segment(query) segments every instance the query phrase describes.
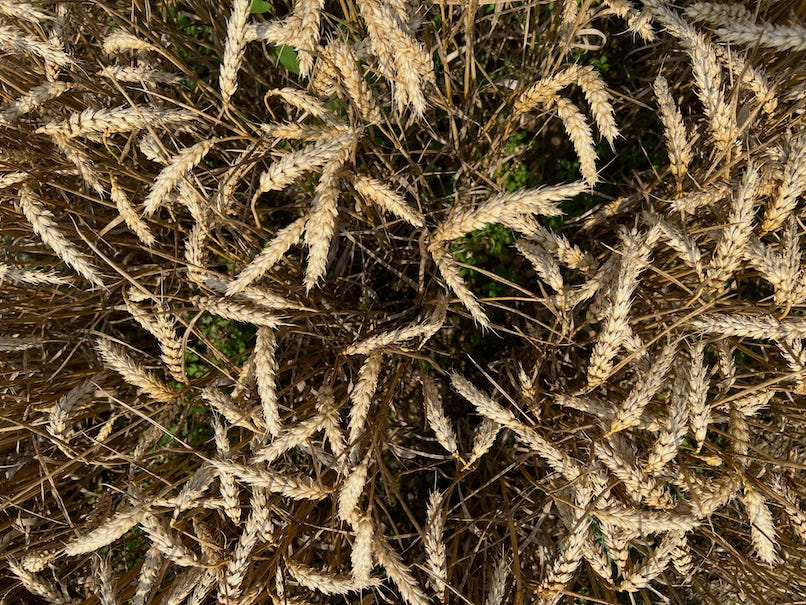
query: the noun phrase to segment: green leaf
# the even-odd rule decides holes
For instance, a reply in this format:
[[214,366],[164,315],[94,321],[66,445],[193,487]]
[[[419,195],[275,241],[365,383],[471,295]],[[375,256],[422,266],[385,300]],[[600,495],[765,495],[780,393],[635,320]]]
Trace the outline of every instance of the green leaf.
[[291,46],[285,45],[279,45],[274,50],[274,54],[284,68],[290,72],[298,75],[300,72],[299,60],[296,51]]
[[264,0],[251,0],[250,9],[251,14],[261,14],[270,11],[273,7],[271,3]]

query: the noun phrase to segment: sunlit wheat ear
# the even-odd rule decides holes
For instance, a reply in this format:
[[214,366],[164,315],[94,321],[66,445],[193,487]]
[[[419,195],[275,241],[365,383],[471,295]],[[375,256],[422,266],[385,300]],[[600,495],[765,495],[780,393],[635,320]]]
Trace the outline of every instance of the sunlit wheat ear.
[[704,270],[702,260],[702,254],[696,242],[685,233],[662,218],[653,216],[648,219],[649,224],[657,224],[660,228],[662,232],[662,238],[669,247],[677,253],[679,259],[694,270],[700,280],[704,280]]
[[564,286],[562,277],[559,266],[552,256],[546,250],[539,246],[525,241],[519,241],[515,243],[518,250],[525,258],[531,262],[532,266],[542,280],[552,288],[556,292],[562,292]]
[[580,164],[580,172],[588,185],[593,186],[598,180],[598,174],[595,161],[597,157],[591,129],[581,111],[569,100],[564,97],[557,95],[552,99],[558,114],[573,145]]
[[62,135],[52,135],[52,139],[57,148],[65,157],[69,161],[73,164],[78,171],[84,183],[85,187],[96,192],[100,198],[105,197],[106,193],[105,186],[101,183],[100,176],[86,154],[74,145],[72,141]]
[[213,387],[206,387],[201,392],[202,398],[224,417],[231,425],[242,427],[255,433],[258,433],[262,427],[262,420],[258,415],[256,411],[246,410],[241,407],[231,396]]
[[445,494],[437,490],[431,493],[427,505],[424,542],[424,547],[426,555],[426,566],[429,573],[429,584],[440,600],[444,602],[444,595],[446,587],[447,569],[447,557],[443,534],[445,527]]
[[781,226],[796,208],[798,197],[806,191],[806,134],[802,134],[791,142],[783,172],[783,179],[773,199],[766,208],[761,227],[762,232],[774,231]]
[[280,230],[270,242],[228,286],[226,294],[230,296],[238,293],[244,290],[261,277],[279,262],[293,245],[299,242],[308,220],[307,214]]
[[103,287],[104,283],[102,277],[92,265],[88,256],[78,250],[77,246],[65,237],[59,228],[54,215],[42,202],[38,195],[27,185],[23,185],[19,191],[19,205],[22,212],[31,225],[34,231],[42,240],[59,258],[94,285]]
[[107,556],[96,553],[93,558],[93,562],[92,566],[94,575],[91,586],[94,593],[99,600],[101,605],[117,605],[117,600],[114,593],[114,580],[112,576],[112,569]]
[[258,329],[253,360],[257,386],[263,412],[263,417],[268,433],[275,437],[279,435],[282,428],[277,400],[276,383],[276,377],[278,366],[276,356],[277,343],[274,330],[267,327],[262,327]]
[[10,25],[0,25],[0,44],[6,52],[17,55],[39,58],[51,65],[62,68],[74,66],[75,62],[68,54],[46,41],[37,39]]
[[772,565],[778,562],[779,558],[776,552],[777,544],[777,538],[772,515],[763,495],[745,482],[742,496],[742,500],[750,522],[752,543],[758,557],[764,563]]
[[577,78],[578,83],[590,107],[591,113],[598,130],[613,148],[615,139],[620,135],[615,121],[614,110],[611,97],[605,84],[596,70],[591,65],[581,69]]
[[132,83],[155,84],[160,83],[167,84],[176,83],[182,77],[174,73],[150,69],[146,67],[105,66],[95,75],[120,82]]
[[405,564],[396,550],[382,537],[376,534],[374,553],[377,561],[386,571],[388,578],[394,583],[404,602],[410,605],[428,605],[429,600],[411,573],[409,566]]
[[653,474],[659,472],[676,457],[682,441],[687,431],[688,413],[686,393],[687,383],[687,374],[683,365],[679,363],[676,368],[675,377],[669,403],[666,423],[659,435],[649,455],[644,469],[644,473]]
[[352,592],[357,592],[380,584],[380,580],[376,578],[369,578],[367,585],[363,586],[356,583],[355,579],[352,575],[321,571],[303,564],[287,560],[286,566],[291,575],[301,586],[326,595],[345,595]]
[[522,91],[515,100],[512,109],[513,117],[518,117],[541,104],[549,103],[559,91],[577,80],[583,68],[578,65],[574,64],[550,76],[545,77],[532,84]]
[[115,54],[121,51],[128,51],[133,50],[142,51],[155,50],[154,46],[146,41],[124,31],[117,31],[108,35],[104,40],[102,44],[102,50],[107,54]]
[[311,418],[298,423],[292,427],[285,430],[268,445],[256,452],[253,461],[270,465],[285,453],[306,443],[316,433],[323,430],[327,421],[334,413],[332,407],[323,407],[322,411]]
[[369,456],[349,470],[338,491],[337,500],[337,512],[339,519],[352,525],[358,522],[360,514],[360,503],[367,484],[369,465]]
[[183,544],[177,535],[165,526],[161,520],[155,515],[151,514],[147,514],[140,520],[140,524],[143,530],[165,558],[182,567],[194,567],[200,565],[200,560],[198,556]]
[[153,215],[159,208],[165,204],[169,194],[192,169],[196,166],[219,141],[219,139],[208,139],[180,151],[170,160],[168,165],[162,170],[155,180],[153,186],[144,200],[144,211],[147,216]]
[[329,497],[333,490],[323,484],[305,476],[284,474],[267,470],[260,470],[250,466],[224,461],[214,461],[213,466],[220,471],[233,473],[241,481],[256,488],[264,488],[273,493],[279,494],[295,500],[322,500]]
[[268,499],[263,489],[254,489],[251,501],[252,510],[244,526],[238,541],[233,550],[231,559],[219,577],[219,595],[223,603],[238,603],[242,592],[242,586],[250,567],[250,558],[254,549],[261,540],[262,533],[270,527]]
[[75,85],[67,82],[55,81],[57,82],[46,82],[35,87],[9,104],[3,106],[0,110],[0,125],[9,124],[15,121],[19,118],[35,110],[46,102],[59,97],[65,93],[75,88]]
[[[240,523],[241,511],[239,496],[239,491],[233,475],[222,472],[218,475],[219,481],[220,491],[224,506],[224,512],[231,521],[236,524]],[[217,455],[225,459],[230,457],[230,449],[229,438],[223,424],[216,418],[214,418],[213,425]]]
[[644,560],[621,584],[618,589],[630,592],[634,592],[640,590],[649,586],[651,582],[664,572],[671,560],[672,553],[677,545],[678,541],[677,536],[679,532],[667,532],[659,543],[649,554]]
[[66,394],[58,399],[49,415],[47,427],[47,432],[63,441],[68,441],[72,435],[73,413],[74,408],[78,405],[87,402],[90,398],[95,389],[95,385],[92,379],[88,379],[81,384],[73,388]]
[[63,551],[66,556],[73,556],[93,552],[111,544],[139,523],[147,514],[142,507],[131,507],[118,512],[112,517],[95,529],[69,542]]
[[152,591],[155,587],[164,560],[158,548],[152,545],[146,553],[140,568],[135,593],[132,598],[131,605],[145,605]]
[[52,20],[53,16],[42,12],[36,8],[33,4],[19,0],[2,0],[0,3],[0,14],[7,17],[24,21],[35,24]]
[[443,298],[435,306],[424,321],[420,321],[386,332],[382,332],[359,341],[345,348],[344,353],[348,355],[367,355],[377,352],[381,352],[394,345],[416,338],[421,339],[421,346],[433,336],[444,324],[447,307],[447,301]]
[[695,2],[685,8],[683,12],[686,16],[694,21],[704,21],[716,25],[725,25],[744,22],[751,22],[755,20],[752,12],[747,9],[744,5],[737,3]]
[[688,139],[682,115],[670,93],[666,79],[658,75],[653,85],[660,110],[660,116],[664,129],[666,144],[670,160],[670,168],[673,175],[679,180],[687,173],[692,157],[691,145]]
[[267,96],[277,96],[296,109],[316,118],[320,119],[330,124],[338,121],[337,117],[318,99],[308,94],[302,90],[291,88],[283,88],[281,89],[273,89],[267,92]]
[[62,121],[52,121],[37,129],[35,133],[68,138],[84,137],[94,141],[101,141],[103,136],[119,133],[124,133],[149,127],[175,125],[197,121],[199,114],[186,110],[161,110],[146,106],[122,106],[108,109],[104,108],[90,108],[78,113],[73,113],[69,119]]
[[563,551],[555,558],[543,580],[538,587],[538,593],[542,599],[550,599],[565,589],[574,576],[582,558],[582,552],[586,536],[589,530],[587,521],[583,517],[567,538]]
[[458,457],[457,437],[449,420],[446,416],[442,404],[442,398],[436,384],[429,375],[423,373],[422,377],[423,391],[423,395],[425,403],[426,417],[428,424],[435,434],[437,441],[441,446],[455,457]]
[[166,384],[125,353],[123,348],[114,344],[108,338],[101,338],[96,341],[96,347],[106,366],[118,373],[127,383],[140,389],[149,397],[157,401],[164,402],[173,401],[178,395]]
[[340,84],[364,121],[371,123],[379,123],[382,118],[382,113],[377,100],[366,80],[353,50],[347,43],[339,40],[333,40],[325,49],[326,55],[341,76]]
[[117,180],[114,176],[110,176],[110,184],[111,188],[110,198],[116,205],[117,209],[127,226],[138,238],[145,246],[152,247],[156,244],[156,239],[147,224],[142,219],[134,208],[122,187],[118,184]]
[[654,225],[648,233],[639,238],[637,234],[629,236],[628,241],[624,248],[621,260],[621,266],[612,286],[609,305],[605,314],[605,320],[592,352],[588,369],[588,383],[592,387],[602,383],[610,374],[614,365],[614,357],[629,331],[629,315],[632,305],[631,299],[637,285],[641,273],[649,261],[652,249],[660,234],[660,228]]
[[251,0],[233,0],[231,13],[227,23],[227,35],[219,76],[219,84],[224,108],[228,108],[231,98],[237,89],[237,75],[242,62],[247,42],[247,23],[250,12]]
[[52,583],[37,575],[25,569],[16,561],[10,557],[5,560],[12,575],[31,593],[43,599],[50,605],[69,605],[74,602],[70,597],[63,592],[59,591]]
[[328,255],[333,240],[336,235],[338,211],[338,201],[340,192],[339,183],[339,173],[349,158],[350,152],[350,147],[343,147],[339,152],[324,169],[316,188],[315,196],[312,202],[309,219],[305,226],[304,240],[309,249],[308,260],[303,281],[308,293],[326,274]]
[[754,213],[753,211],[759,174],[753,166],[749,166],[733,197],[730,214],[727,219],[727,224],[720,234],[718,242],[710,263],[706,270],[706,278],[709,288],[719,292],[724,291],[726,282],[739,267],[744,256],[753,228]]
[[367,200],[375,204],[381,209],[388,211],[415,227],[424,227],[424,218],[418,210],[410,207],[401,196],[376,179],[357,174],[352,183],[355,189]]
[[475,295],[471,292],[462,279],[455,261],[443,246],[431,246],[429,250],[438,269],[449,290],[453,292],[469,312],[474,321],[483,328],[490,328],[491,324]]
[[806,50],[806,28],[803,24],[783,25],[774,25],[763,22],[754,23],[746,22],[734,22],[723,24],[715,30],[717,36],[726,42],[751,46],[758,46],[780,52],[798,52]]
[[323,167],[333,162],[353,140],[354,136],[353,132],[346,132],[316,142],[299,151],[289,153],[282,156],[271,165],[269,169],[261,174],[258,186],[254,194],[253,199],[266,192],[283,190],[302,176],[306,172],[318,171]]

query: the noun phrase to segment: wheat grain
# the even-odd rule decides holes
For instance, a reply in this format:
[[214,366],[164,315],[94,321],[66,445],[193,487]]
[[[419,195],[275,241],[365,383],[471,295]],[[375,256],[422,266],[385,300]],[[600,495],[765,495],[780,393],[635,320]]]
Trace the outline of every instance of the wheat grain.
[[221,92],[223,105],[225,109],[229,106],[230,100],[237,89],[237,75],[242,62],[247,41],[247,23],[250,12],[250,0],[233,0],[231,13],[227,25],[227,35],[225,43],[224,52],[219,73],[219,87]]
[[89,258],[83,253],[79,251],[75,244],[67,239],[60,230],[52,212],[46,208],[37,194],[27,185],[22,185],[19,191],[19,204],[23,214],[32,226],[33,230],[54,253],[62,260],[94,285],[103,287],[103,278],[91,264]]
[[140,522],[145,515],[144,510],[140,507],[133,507],[117,512],[114,516],[98,527],[91,531],[74,539],[65,546],[63,551],[66,556],[73,556],[93,552],[105,547],[111,544]]

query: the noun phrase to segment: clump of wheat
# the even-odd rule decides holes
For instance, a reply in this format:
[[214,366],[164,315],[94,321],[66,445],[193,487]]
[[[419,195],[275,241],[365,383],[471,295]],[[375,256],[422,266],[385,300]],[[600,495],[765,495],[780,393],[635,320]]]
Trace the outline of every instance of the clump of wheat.
[[582,593],[614,604],[654,591],[681,602],[710,601],[727,581],[754,587],[770,602],[792,602],[804,589],[802,397],[806,394],[806,271],[803,266],[804,112],[803,27],[775,3],[629,1],[485,4],[360,0],[354,5],[297,0],[285,8],[254,2],[117,7],[105,2],[40,3],[0,0],[0,39],[7,51],[0,60],[0,202],[3,303],[0,455],[8,493],[0,591],[22,602],[28,592],[50,603],[328,603],[338,598],[403,602],[560,602]]

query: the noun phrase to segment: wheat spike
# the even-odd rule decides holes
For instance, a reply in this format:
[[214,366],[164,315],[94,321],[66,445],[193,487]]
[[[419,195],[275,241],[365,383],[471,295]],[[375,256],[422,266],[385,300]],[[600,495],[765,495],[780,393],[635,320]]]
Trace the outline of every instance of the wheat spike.
[[645,473],[653,474],[660,471],[676,456],[685,433],[688,420],[687,394],[686,390],[688,386],[686,368],[679,364],[676,371],[670,401],[666,425],[662,430],[655,443],[644,468]]
[[560,268],[556,261],[551,257],[547,251],[540,246],[522,240],[515,243],[517,248],[525,258],[531,262],[533,267],[542,280],[551,287],[554,291],[559,293],[563,291],[564,286]]
[[352,405],[350,409],[350,417],[348,427],[348,442],[355,446],[366,426],[366,421],[377,387],[380,374],[383,368],[383,354],[379,351],[375,351],[367,357],[359,371],[357,382],[350,393],[350,398]]
[[271,328],[261,326],[257,333],[253,362],[258,391],[262,407],[265,425],[269,433],[274,437],[278,437],[282,429],[277,401],[276,384],[277,362],[275,354],[277,345],[275,334]]
[[103,287],[104,283],[99,273],[90,263],[88,257],[77,249],[76,245],[67,239],[60,230],[52,212],[46,208],[39,197],[27,185],[23,185],[19,192],[19,202],[20,208],[35,232],[50,249],[62,260],[94,285]]
[[615,120],[611,98],[606,86],[595,69],[591,66],[587,66],[580,69],[577,78],[578,83],[590,107],[593,118],[600,133],[608,142],[612,148],[619,133]]
[[779,52],[793,51],[797,52],[806,50],[806,28],[802,24],[786,25],[772,25],[768,23],[732,22],[723,25],[715,30],[716,35],[726,42],[737,44],[756,45]]
[[10,571],[23,586],[31,593],[42,598],[50,605],[70,605],[73,601],[64,592],[60,592],[54,585],[22,567],[18,562],[11,558],[7,558],[6,562]]
[[739,187],[734,197],[727,225],[720,234],[720,238],[706,272],[706,279],[711,288],[715,288],[720,293],[725,287],[725,283],[739,267],[752,233],[754,215],[753,210],[759,175],[751,165],[747,170]]
[[241,427],[256,433],[261,431],[258,427],[262,427],[262,421],[258,416],[256,412],[250,412],[242,409],[232,397],[213,387],[207,387],[201,391],[202,398],[217,410],[230,424]]
[[352,48],[345,42],[334,40],[326,48],[326,53],[341,76],[339,83],[343,88],[363,119],[369,123],[377,123],[381,121],[382,115],[379,105],[371,89],[365,79]]
[[372,178],[357,174],[352,183],[354,187],[364,198],[380,207],[380,208],[388,211],[402,219],[415,227],[424,227],[424,218],[419,211],[410,207],[401,196],[393,191],[377,180]]
[[692,159],[692,148],[687,136],[686,129],[681,113],[670,93],[666,79],[662,76],[658,76],[654,82],[653,88],[657,98],[660,111],[660,116],[664,129],[665,138],[671,165],[670,169],[677,179],[681,179],[687,172]]
[[261,277],[282,259],[291,246],[298,242],[305,228],[308,219],[307,215],[298,219],[289,225],[278,231],[275,237],[264,250],[260,252],[227,288],[226,295],[231,296],[241,292]]
[[365,586],[356,583],[355,578],[351,575],[346,575],[329,572],[320,571],[306,565],[292,561],[286,561],[286,567],[295,580],[302,586],[326,595],[342,595],[363,590],[380,584],[379,579],[369,578],[369,583]]
[[711,2],[695,2],[685,8],[683,12],[686,16],[694,21],[703,21],[717,25],[723,25],[732,24],[738,22],[752,22],[754,19],[753,14],[744,6],[740,4],[730,4]]
[[372,580],[370,575],[373,567],[373,554],[372,550],[374,539],[374,525],[369,515],[360,515],[359,519],[354,524],[356,534],[352,549],[351,558],[352,577],[356,585],[364,586],[368,586]]
[[397,552],[381,536],[376,536],[374,551],[377,561],[386,571],[387,575],[397,587],[403,601],[409,605],[428,605],[428,599]]
[[591,187],[598,182],[598,173],[596,167],[596,152],[591,130],[583,114],[571,101],[557,94],[552,101],[571,141],[580,163],[580,172],[587,185]]
[[797,206],[797,199],[806,189],[806,133],[796,138],[791,144],[784,168],[782,181],[775,196],[766,208],[761,227],[762,232],[774,231],[782,225]]
[[103,51],[107,54],[115,54],[124,51],[132,50],[143,51],[156,50],[153,45],[135,36],[124,31],[117,31],[108,35],[104,40],[102,46]]
[[280,494],[295,500],[321,500],[328,497],[332,493],[331,489],[307,477],[287,475],[230,462],[220,461],[213,461],[213,466],[221,472],[233,473],[239,480],[255,487],[263,487],[271,492]]
[[454,292],[458,298],[467,309],[476,323],[484,328],[490,328],[491,324],[474,294],[468,289],[460,275],[455,262],[443,246],[430,246],[429,251],[441,275],[449,289]]
[[75,66],[73,59],[63,51],[47,42],[44,42],[26,34],[10,25],[0,25],[0,45],[8,52],[37,57],[49,64],[62,68]]
[[422,378],[423,394],[425,403],[426,415],[427,420],[430,427],[434,432],[438,443],[455,457],[458,457],[457,438],[449,420],[446,416],[442,404],[442,399],[434,380],[428,375],[423,373]]
[[128,107],[123,106],[115,108],[103,109],[90,108],[81,112],[72,114],[68,120],[50,122],[36,130],[36,133],[61,137],[68,139],[79,137],[84,137],[94,141],[100,141],[102,137],[112,134],[129,132],[149,127],[176,125],[195,121],[199,118],[196,113],[185,110],[159,110],[143,106],[136,106]]
[[426,557],[426,565],[429,575],[429,583],[442,602],[446,588],[447,568],[447,558],[443,535],[445,524],[444,493],[437,490],[430,493],[427,507],[424,543]]
[[110,183],[111,189],[110,198],[115,203],[119,213],[128,227],[146,247],[152,247],[156,244],[156,239],[146,223],[140,217],[134,208],[124,190],[118,183],[114,176],[110,176]]
[[680,532],[668,532],[661,540],[659,545],[646,557],[641,566],[634,570],[618,588],[632,593],[647,587],[656,578],[664,571],[670,562],[672,554],[679,541]]
[[96,348],[107,366],[119,374],[128,383],[139,388],[147,395],[156,401],[165,402],[173,401],[178,395],[168,385],[154,376],[143,367],[126,354],[122,348],[114,344],[107,338],[101,338],[96,341]]
[[322,408],[316,415],[309,419],[298,423],[294,426],[287,429],[273,440],[271,444],[257,451],[252,462],[261,462],[269,465],[286,452],[294,448],[300,447],[316,433],[324,429],[328,417],[334,415],[334,410],[332,406],[332,393],[320,394],[322,402]]
[[143,203],[145,216],[151,216],[166,202],[169,194],[180,182],[207,154],[220,140],[215,138],[199,142],[178,152],[156,178],[150,191]]
[[[233,523],[237,524],[240,522],[241,512],[239,493],[238,487],[233,476],[224,472],[219,472],[218,476],[221,496],[224,503],[224,511]],[[223,425],[216,417],[212,421],[214,432],[214,438],[216,446],[217,454],[224,459],[229,458],[230,454],[230,449],[229,438]]]
[[747,512],[751,527],[751,534],[752,542],[759,560],[769,565],[774,565],[779,559],[776,550],[777,543],[776,532],[773,522],[773,518],[766,503],[765,499],[758,490],[745,483],[742,496],[742,500]]
[[219,74],[219,82],[224,108],[228,107],[231,98],[237,89],[237,75],[242,62],[247,41],[247,23],[250,12],[250,0],[233,0],[231,14],[227,24],[227,37],[225,42],[224,53]]
[[140,507],[133,507],[119,512],[106,522],[90,532],[71,541],[64,549],[64,554],[68,556],[74,556],[95,551],[109,545],[122,536],[141,521],[145,514],[144,510]]
[[351,469],[347,475],[338,491],[337,506],[338,517],[343,521],[355,524],[359,516],[359,504],[365,488],[366,487],[369,464],[369,459],[365,458],[361,463]]
[[200,561],[196,554],[182,544],[181,540],[176,536],[167,528],[163,524],[155,514],[146,514],[140,521],[140,525],[165,558],[182,567],[194,567],[199,565]]
[[582,559],[582,551],[589,528],[585,518],[577,522],[575,528],[570,535],[563,551],[553,562],[546,576],[541,583],[538,589],[538,593],[543,599],[547,599],[563,590],[571,580]]
[[271,525],[268,515],[269,510],[268,499],[262,489],[255,489],[251,500],[252,511],[245,525],[232,554],[232,558],[227,565],[219,584],[219,595],[223,603],[232,604],[238,603],[242,592],[242,586],[250,566],[252,552],[257,545],[263,532]]
[[278,329],[283,325],[280,319],[263,309],[257,307],[236,302],[230,299],[197,296],[193,298],[191,302],[199,309],[221,317],[228,320],[254,324],[258,326]]
[[160,570],[163,564],[163,559],[159,550],[156,546],[152,545],[147,552],[140,568],[135,594],[132,598],[131,605],[145,605],[149,596],[155,585],[159,575]]
[[15,101],[4,106],[0,112],[0,125],[5,124],[9,124],[36,109],[47,101],[54,99],[73,89],[76,85],[65,82],[57,81],[55,82],[46,82],[33,88]]

